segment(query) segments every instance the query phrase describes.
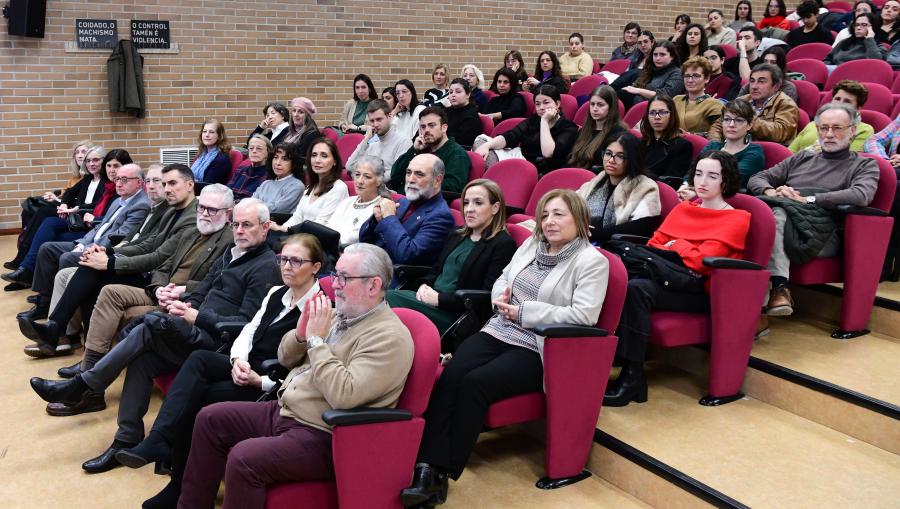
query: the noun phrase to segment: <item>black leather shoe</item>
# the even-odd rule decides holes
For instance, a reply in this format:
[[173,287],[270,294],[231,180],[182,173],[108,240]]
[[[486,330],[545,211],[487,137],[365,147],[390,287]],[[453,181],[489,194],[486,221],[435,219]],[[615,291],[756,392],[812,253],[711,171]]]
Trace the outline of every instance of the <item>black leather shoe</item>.
[[627,406],[632,400],[642,404],[648,400],[648,388],[642,367],[633,367],[625,365],[622,370],[619,376],[615,381],[611,383],[604,395],[603,406],[616,407]]
[[[47,320],[44,324],[33,321],[29,322],[36,336],[31,338],[37,343],[39,348],[45,353],[50,354],[54,353],[59,343],[60,333],[60,328],[54,320]],[[26,330],[23,326],[22,321],[20,321],[20,327],[25,335]]]
[[413,481],[411,486],[401,491],[401,502],[404,507],[424,507],[442,504],[446,501],[448,486],[448,475],[437,471],[432,466],[425,464],[415,466]]
[[37,377],[33,377],[30,381],[31,386],[36,393],[44,400],[51,403],[66,403],[74,405],[80,402],[85,394],[89,389],[87,385],[77,376],[71,379],[62,381],[55,381],[47,380]]
[[3,262],[3,267],[11,271],[16,271],[19,267],[18,263],[14,261]]
[[46,409],[47,415],[64,417],[105,410],[106,408],[104,393],[93,391],[86,391],[80,401],[74,405],[62,403],[48,403]]
[[31,269],[21,267],[12,272],[0,275],[0,278],[8,282],[13,283],[27,284],[30,287],[32,283],[34,274]]
[[49,300],[45,300],[44,302],[38,302],[29,310],[16,314],[17,319],[38,320],[47,318],[49,314]]
[[11,292],[29,289],[31,288],[31,284],[15,283],[10,283],[4,286],[3,289],[4,291]]
[[74,376],[82,373],[81,366],[81,362],[80,360],[74,364],[70,366],[59,368],[57,372],[60,378],[66,379],[73,378]]
[[36,304],[38,303],[40,299],[40,295],[38,294],[34,294],[27,297],[26,296],[26,301],[31,304]]
[[159,433],[151,431],[151,433],[139,444],[135,448],[119,450],[116,454],[116,458],[119,463],[130,468],[140,468],[152,462],[158,462],[167,463],[171,461],[171,446],[163,440]]
[[106,472],[121,465],[115,458],[115,453],[122,449],[133,447],[135,444],[126,443],[118,440],[114,440],[110,447],[100,455],[87,461],[82,464],[82,468],[89,473],[99,473]]
[[175,509],[181,492],[181,485],[180,481],[173,478],[157,495],[143,502],[142,509]]

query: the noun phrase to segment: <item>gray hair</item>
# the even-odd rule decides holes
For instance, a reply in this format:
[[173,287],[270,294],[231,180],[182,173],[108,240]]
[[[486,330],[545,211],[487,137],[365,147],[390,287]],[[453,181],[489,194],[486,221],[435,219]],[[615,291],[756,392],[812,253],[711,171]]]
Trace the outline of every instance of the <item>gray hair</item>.
[[249,141],[254,139],[258,139],[264,142],[267,149],[267,153],[271,155],[273,152],[273,146],[269,138],[261,134],[258,133],[251,136],[247,144],[249,149]]
[[768,72],[770,73],[773,83],[781,84],[784,79],[784,75],[781,69],[777,66],[772,64],[766,63],[761,63],[753,67],[751,74],[759,71]]
[[382,283],[381,288],[382,294],[386,293],[393,278],[393,264],[387,252],[383,249],[373,244],[361,243],[351,244],[344,249],[344,254],[361,254],[362,256],[359,265],[360,274],[376,276],[380,278]]
[[154,163],[150,164],[147,170],[148,174],[150,171],[157,170],[162,171],[164,167],[164,165],[160,163]]
[[87,152],[85,153],[85,157],[82,163],[80,171],[84,175],[88,175],[89,173],[87,169],[87,156],[91,153],[97,153],[101,159],[106,157],[107,152],[101,145],[97,145],[88,148]]
[[436,157],[434,163],[432,167],[432,178],[435,178],[439,176],[444,176],[446,171],[445,164],[440,158]]
[[814,120],[815,124],[818,126],[821,115],[827,111],[836,109],[844,111],[848,116],[852,125],[857,126],[860,122],[860,114],[858,110],[849,104],[836,102],[828,102],[820,107],[816,113]]
[[[239,210],[243,210],[254,206],[260,223],[264,223],[270,220],[270,212],[268,206],[261,200],[252,197],[242,199],[234,208],[235,211]],[[203,190],[205,191],[209,186]]]
[[471,68],[475,74],[478,82],[478,88],[483,89],[485,88],[485,81],[483,72],[474,64],[467,64],[462,67],[460,74],[461,78],[467,69]]
[[120,169],[133,169],[137,169],[135,177],[143,181],[145,177],[145,173],[141,166],[136,163],[130,163],[122,166]]
[[384,181],[385,171],[385,166],[383,161],[381,158],[369,155],[364,155],[357,160],[350,171],[352,177],[352,172],[357,170],[362,165],[368,165],[372,170],[379,181],[378,194],[381,196],[390,196],[390,192],[387,187]]
[[224,202],[223,207],[224,208],[230,209],[234,207],[234,196],[232,190],[225,185],[216,183],[216,184],[205,185],[201,191],[200,196],[212,194],[222,197]]

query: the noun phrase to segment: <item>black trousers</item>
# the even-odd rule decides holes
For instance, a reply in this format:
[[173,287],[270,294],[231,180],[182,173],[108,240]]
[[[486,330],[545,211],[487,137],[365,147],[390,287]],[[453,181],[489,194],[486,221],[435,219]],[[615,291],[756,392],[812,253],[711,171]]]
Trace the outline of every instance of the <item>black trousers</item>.
[[162,405],[151,430],[160,433],[173,448],[172,468],[173,476],[182,476],[190,450],[192,433],[196,417],[202,408],[217,402],[236,401],[256,401],[264,392],[259,388],[235,385],[232,380],[229,355],[205,350],[199,350],[191,353],[180,369]]
[[21,215],[23,231],[19,236],[17,248],[18,250],[14,262],[19,263],[23,260],[31,245],[36,232],[43,221],[48,218],[57,216],[56,209],[57,205],[45,205],[38,208],[32,212],[27,213],[24,207]]
[[426,423],[418,460],[446,470],[455,480],[460,476],[482,429],[487,411],[491,403],[514,396],[542,390],[543,384],[543,366],[539,354],[531,350],[502,342],[483,332],[479,332],[463,341],[439,379],[432,394],[425,415]]
[[640,362],[645,360],[647,347],[651,330],[651,311],[703,312],[709,310],[709,296],[705,293],[688,293],[668,290],[650,279],[629,279],[626,297],[617,332],[619,339],[616,356],[627,361]]
[[49,318],[62,326],[68,323],[76,311],[80,308],[83,328],[87,332],[91,316],[100,292],[104,286],[111,284],[122,284],[142,288],[149,284],[149,277],[143,274],[133,274],[119,275],[105,271],[100,271],[86,267],[78,267],[70,279],[66,289]]

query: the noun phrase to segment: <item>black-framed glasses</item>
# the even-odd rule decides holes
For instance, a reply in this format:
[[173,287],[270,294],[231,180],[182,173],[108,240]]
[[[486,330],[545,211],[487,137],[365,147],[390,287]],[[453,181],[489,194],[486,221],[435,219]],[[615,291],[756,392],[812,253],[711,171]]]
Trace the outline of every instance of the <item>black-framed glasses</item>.
[[111,180],[115,183],[127,184],[129,180],[144,180],[139,177],[118,177]]
[[333,284],[335,283],[342,287],[346,285],[348,280],[359,279],[366,279],[379,276],[373,275],[366,275],[352,276],[341,273],[336,272],[332,272],[327,275],[332,278]]
[[197,204],[197,210],[198,214],[204,213],[210,216],[214,216],[223,211],[228,209],[223,208],[219,208],[209,207],[201,204]]
[[610,160],[614,162],[618,161],[623,163],[627,159],[626,154],[622,153],[615,153],[610,150],[605,150],[603,153],[603,157]]
[[280,255],[276,255],[276,259],[279,265],[286,265],[292,268],[300,268],[305,263],[312,263],[312,260],[304,259],[299,257],[295,257]]
[[659,118],[668,117],[671,113],[667,110],[649,110],[648,113],[648,117],[652,117]]
[[722,124],[725,125],[731,124],[738,125],[742,125],[748,123],[747,119],[740,117],[732,117],[722,116]]

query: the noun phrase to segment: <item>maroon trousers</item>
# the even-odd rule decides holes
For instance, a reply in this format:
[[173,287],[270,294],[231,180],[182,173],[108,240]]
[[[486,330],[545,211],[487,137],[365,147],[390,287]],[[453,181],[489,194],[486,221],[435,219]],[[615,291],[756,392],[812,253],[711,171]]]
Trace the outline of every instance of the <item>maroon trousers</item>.
[[178,509],[210,509],[214,507],[220,480],[225,479],[224,509],[239,508],[243,509],[264,508],[267,485],[281,482],[334,480],[334,476],[330,434],[281,415],[277,400],[264,403],[246,402],[224,402],[205,407],[198,415],[193,432],[193,441],[183,480]]

